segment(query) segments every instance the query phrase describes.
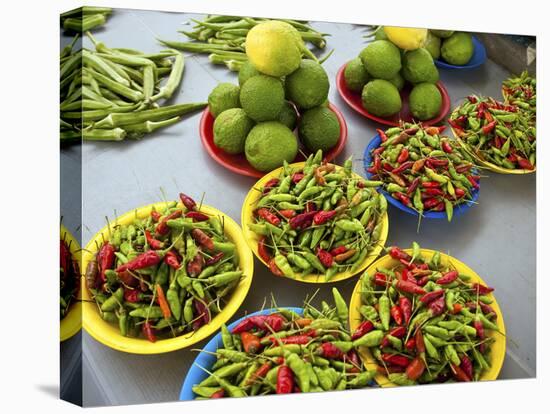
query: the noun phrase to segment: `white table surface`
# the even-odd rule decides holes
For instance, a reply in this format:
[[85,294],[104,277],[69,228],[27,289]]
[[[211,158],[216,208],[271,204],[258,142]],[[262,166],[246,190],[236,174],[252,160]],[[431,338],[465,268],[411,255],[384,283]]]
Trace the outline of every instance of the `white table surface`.
[[[482,181],[479,204],[452,222],[423,220],[419,234],[415,218],[393,208],[389,209],[390,229],[387,245],[409,246],[414,239],[424,247],[447,252],[469,265],[490,285],[496,288],[495,294],[502,309],[507,329],[507,354],[500,378],[505,379],[534,377],[536,364],[535,339],[535,234],[536,228],[535,175],[515,176],[489,173]],[[170,198],[176,198],[180,190],[199,199],[205,192],[205,203],[221,209],[240,224],[241,203],[255,179],[237,175],[214,162],[202,147],[198,132],[200,113],[195,113],[177,124],[139,141],[111,143],[85,143],[82,147],[82,240],[84,246],[105,223],[105,216],[112,218],[136,207],[161,200],[163,192]],[[197,353],[186,349],[160,355],[146,356],[127,354],[110,349],[83,333],[83,402],[87,406],[157,402],[177,400],[184,377]],[[324,65],[331,81],[330,99],[344,114],[349,132],[347,146],[337,160],[340,164],[351,155],[356,162],[354,169],[362,175],[361,159],[365,147],[379,126],[357,114],[346,105],[336,90],[335,77],[340,66],[357,55],[364,46],[364,26],[317,22],[312,26],[329,34],[327,50],[335,48],[334,54]],[[96,38],[111,47],[128,47],[151,53],[163,49],[154,38],[186,40],[176,32],[190,18],[204,18],[200,15],[117,9],[109,19],[105,27],[94,32]],[[263,301],[273,293],[282,306],[299,306],[307,294],[311,294],[318,287],[272,276],[256,259],[254,278],[248,296],[232,320],[261,307]],[[488,60],[482,67],[468,71],[439,71],[450,96],[452,108],[471,92],[500,98],[500,84],[510,73]],[[180,88],[170,102],[177,103],[206,101],[208,95],[218,82],[237,82],[236,74],[208,62],[206,55],[186,56],[184,77]],[[79,146],[62,149],[62,170],[78,178]],[[77,229],[79,202],[62,195],[62,213],[69,228]],[[330,287],[337,286],[348,299],[358,277],[351,280],[320,286],[319,299],[330,298]],[[69,353],[71,342],[63,344],[62,353]],[[61,44],[66,44],[72,38],[62,35]],[[79,346],[78,336],[71,346]],[[83,45],[91,47],[87,38]]]

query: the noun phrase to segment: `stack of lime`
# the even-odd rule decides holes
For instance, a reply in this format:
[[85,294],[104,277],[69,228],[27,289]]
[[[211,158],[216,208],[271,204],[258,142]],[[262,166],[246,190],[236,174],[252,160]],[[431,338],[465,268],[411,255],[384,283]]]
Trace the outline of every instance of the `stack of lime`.
[[430,53],[434,59],[442,59],[450,64],[460,66],[466,65],[470,60],[474,53],[474,47],[472,35],[464,32],[457,32],[449,30],[440,30],[430,29],[428,35],[425,47]]
[[328,107],[329,78],[321,65],[315,60],[302,58],[308,51],[296,29],[287,23],[279,21],[269,21],[257,25],[249,31],[246,40],[246,51],[248,60],[239,71],[239,85],[224,83],[218,85],[209,96],[209,108],[214,117],[214,142],[217,147],[231,154],[244,153],[249,163],[258,171],[270,171],[283,165],[284,161],[293,162],[298,152],[298,140],[292,131],[297,127],[300,141],[311,153],[320,150],[325,152],[336,145],[340,135],[340,127],[337,117]]
[[346,85],[351,91],[361,92],[363,107],[372,114],[381,117],[389,117],[400,112],[402,107],[402,101],[400,92],[407,82],[413,86],[409,96],[409,107],[413,116],[419,120],[426,120],[432,118],[438,114],[442,105],[442,97],[438,89],[435,85],[439,79],[439,74],[431,54],[424,46],[428,35],[428,29],[385,27],[377,33],[375,40],[362,50],[358,57],[348,62],[345,69],[344,74]]

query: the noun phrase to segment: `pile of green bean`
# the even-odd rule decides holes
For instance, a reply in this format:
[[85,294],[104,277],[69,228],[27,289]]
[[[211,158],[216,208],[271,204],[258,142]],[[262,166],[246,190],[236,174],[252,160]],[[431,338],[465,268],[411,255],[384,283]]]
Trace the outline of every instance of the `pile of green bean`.
[[102,7],[85,6],[61,14],[60,19],[63,29],[67,31],[71,31],[79,33],[83,33],[99,26],[105,24],[107,18],[112,12],[112,8]]
[[197,399],[204,399],[304,392],[317,392],[368,387],[374,377],[375,371],[367,371],[361,362],[348,327],[348,309],[346,303],[336,288],[333,287],[334,307],[323,301],[321,310],[315,309],[307,299],[302,315],[286,308],[276,308],[273,313],[248,316],[230,330],[223,324],[221,334],[223,345],[215,351],[216,361],[210,368],[200,367],[209,373],[208,377],[192,388]]
[[[108,48],[103,42],[98,42],[88,33],[90,38],[95,46],[95,50],[82,49],[74,51],[78,36],[72,43],[62,50],[60,60],[60,80],[61,114],[60,137],[62,143],[81,140],[120,141],[126,138],[137,139],[160,128],[175,124],[185,114],[205,107],[207,103],[195,103],[181,104],[159,107],[158,101],[169,99],[177,89],[182,79],[184,68],[184,56],[176,50],[164,50],[157,53],[147,54],[132,49]],[[168,77],[165,82],[161,83],[164,77]]]
[[467,151],[483,161],[489,162],[503,168],[511,170],[518,169],[534,170],[536,162],[536,127],[531,113],[523,110],[515,104],[498,102],[494,98],[471,95],[453,111],[448,121],[456,135],[461,139]]
[[[210,16],[201,21],[191,20],[195,24],[192,31],[178,30],[183,34],[194,41],[186,42],[159,40],[165,45],[172,48],[193,53],[209,53],[209,60],[214,64],[224,65],[232,71],[239,71],[247,58],[245,51],[245,40],[249,30],[256,25],[264,21],[273,20],[271,19],[255,18],[235,16]],[[325,38],[328,34],[318,32],[305,22],[286,19],[280,19],[296,28],[304,41],[310,43],[317,48],[323,49],[327,46]],[[326,60],[327,55],[321,60]]]
[[136,218],[130,225],[115,225],[108,239],[99,247],[94,259],[87,264],[86,275],[87,285],[97,305],[101,316],[105,321],[119,324],[121,336],[144,337],[153,343],[158,338],[169,338],[192,332],[209,323],[216,314],[220,313],[244,274],[239,267],[239,257],[235,245],[225,234],[223,221],[219,216],[205,214],[190,197],[180,194],[183,206],[173,202],[167,202],[165,208],[160,210],[153,209],[148,217],[142,219]]
[[254,208],[255,214],[254,222],[248,225],[249,229],[260,237],[258,244],[258,253],[274,274],[291,278],[295,278],[297,274],[322,276],[328,281],[336,274],[345,271],[356,272],[365,261],[369,254],[380,241],[383,221],[386,216],[387,200],[374,189],[383,183],[379,181],[369,181],[352,173],[352,162],[349,158],[342,167],[322,162],[322,153],[320,149],[315,155],[311,153],[302,169],[285,164],[278,178],[271,179],[263,188],[257,188],[262,194]]
[[442,260],[440,252],[435,252],[429,257],[415,241],[411,249],[406,251],[396,247],[388,248],[389,254],[395,261],[391,267],[379,267],[363,274],[360,280],[361,305],[359,309],[365,334],[355,343],[369,349],[377,364],[380,372],[385,374],[390,381],[398,385],[407,385],[454,381],[464,382],[480,380],[490,366],[490,353],[498,328],[496,321],[497,315],[490,305],[494,300],[491,288],[471,281],[471,275],[459,273],[450,262]]
[[524,71],[518,76],[512,77],[504,81],[502,85],[502,90],[505,101],[507,103],[518,106],[521,110],[526,111],[532,118],[532,122],[534,123],[536,119],[536,78],[530,76],[528,72]]

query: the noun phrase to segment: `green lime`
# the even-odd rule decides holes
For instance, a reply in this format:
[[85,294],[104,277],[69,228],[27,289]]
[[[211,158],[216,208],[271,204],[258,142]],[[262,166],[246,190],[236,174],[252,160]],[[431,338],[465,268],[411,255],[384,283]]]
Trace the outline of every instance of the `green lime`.
[[240,94],[240,102],[247,115],[257,122],[269,121],[277,119],[283,107],[285,94],[283,86],[279,79],[265,75],[258,75],[249,79],[243,84]]
[[346,65],[344,72],[344,77],[347,88],[353,91],[360,92],[368,81],[369,77],[368,73],[359,57],[357,57],[349,61]]
[[401,98],[398,90],[395,85],[388,81],[387,80],[375,79],[366,84],[362,92],[362,102],[365,109],[375,116],[385,117],[393,115],[397,113],[401,110],[402,104]]
[[297,115],[296,110],[293,104],[288,101],[286,101],[279,115],[278,121],[289,128],[290,130],[294,130],[296,126],[297,120]]
[[441,110],[442,102],[442,97],[440,92],[434,84],[430,83],[420,83],[413,88],[409,96],[409,108],[414,117],[420,120],[426,120],[434,118]]
[[302,59],[300,67],[285,78],[286,97],[295,104],[300,109],[308,109],[319,105],[327,99],[330,83],[327,75],[321,64],[309,59]]
[[460,32],[455,32],[453,35],[443,41],[441,51],[442,58],[447,62],[453,65],[466,65],[472,57],[474,52],[474,46],[471,34]]
[[403,77],[409,82],[414,83],[433,82],[438,80],[439,75],[430,52],[424,48],[420,48],[406,53],[403,58]]
[[212,90],[208,98],[209,109],[215,118],[222,112],[228,109],[240,107],[239,96],[240,88],[236,85],[229,83],[220,83]]
[[215,145],[226,152],[232,154],[238,154],[244,152],[245,142],[248,134],[254,125],[254,122],[248,117],[243,109],[239,108],[232,108],[223,112],[215,119],[213,128]]
[[336,116],[333,111],[324,106],[320,106],[308,110],[302,113],[298,129],[300,139],[309,151],[314,152],[320,149],[324,152],[335,146],[338,141],[340,134],[340,125]]
[[272,121],[260,123],[253,127],[246,139],[245,146],[245,152],[247,160],[255,169],[265,172],[270,171],[283,165],[283,161],[291,162],[295,160],[298,150],[298,143],[296,137],[289,128],[279,122]]
[[393,78],[398,73],[401,68],[401,55],[399,49],[391,42],[387,40],[377,40],[372,42],[360,52],[359,56],[368,72],[372,77],[385,80]]
[[245,81],[254,76],[256,76],[260,74],[260,72],[254,67],[250,61],[246,61],[243,65],[239,71],[238,78],[239,85],[242,87],[242,86],[245,82]]

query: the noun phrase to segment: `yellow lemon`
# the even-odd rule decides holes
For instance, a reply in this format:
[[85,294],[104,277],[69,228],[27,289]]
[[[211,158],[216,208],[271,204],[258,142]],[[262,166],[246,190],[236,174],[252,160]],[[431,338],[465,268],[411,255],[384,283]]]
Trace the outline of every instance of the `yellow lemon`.
[[267,21],[254,26],[248,33],[245,44],[245,48],[248,59],[257,70],[265,74],[277,77],[285,76],[295,71],[300,65],[304,45],[300,35],[294,27],[287,23],[279,21]]
[[413,28],[397,27],[385,26],[384,31],[389,40],[397,46],[402,49],[407,50],[414,50],[424,46],[428,33],[428,29]]

